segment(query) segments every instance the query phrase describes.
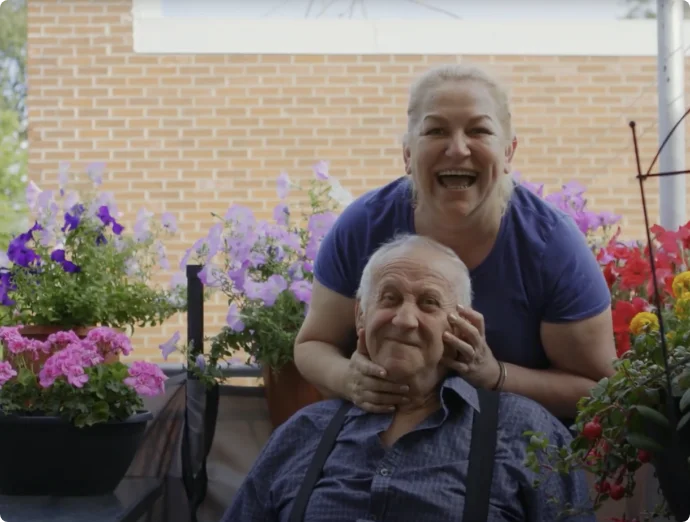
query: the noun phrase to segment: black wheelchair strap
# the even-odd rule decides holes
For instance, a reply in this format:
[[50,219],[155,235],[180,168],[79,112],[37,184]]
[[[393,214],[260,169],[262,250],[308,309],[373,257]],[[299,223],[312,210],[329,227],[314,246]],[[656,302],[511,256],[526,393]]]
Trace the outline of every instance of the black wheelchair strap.
[[[489,506],[494,465],[494,456],[497,437],[499,393],[478,388],[480,412],[473,415],[472,436],[468,468],[464,511],[461,521],[470,522],[483,522],[488,520]],[[325,463],[332,450],[347,413],[353,405],[346,401],[331,419],[322,437],[296,496],[288,522],[303,522],[305,512],[314,487],[321,475]]]
[[289,522],[303,522],[304,515],[313,489],[321,474],[325,463],[335,444],[335,442],[344,422],[346,414],[353,405],[349,402],[344,402],[329,423],[322,437],[295,499],[290,516]]
[[498,410],[500,393],[483,389],[477,389],[480,409],[479,413],[475,412],[473,421],[466,488],[465,503],[462,521],[467,522],[484,522],[488,520],[492,479],[493,481],[494,459],[498,427]]

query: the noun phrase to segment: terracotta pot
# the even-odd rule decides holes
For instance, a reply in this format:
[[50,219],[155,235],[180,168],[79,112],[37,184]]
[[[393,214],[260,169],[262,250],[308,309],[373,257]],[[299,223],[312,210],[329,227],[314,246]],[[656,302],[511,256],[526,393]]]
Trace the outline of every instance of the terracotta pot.
[[274,429],[281,425],[300,409],[311,404],[321,401],[323,397],[316,388],[303,378],[293,363],[288,363],[277,371],[266,367],[262,369],[266,397],[270,419]]
[[[66,327],[54,326],[32,325],[28,325],[22,327],[18,332],[24,337],[41,341],[46,341],[50,335],[62,331],[67,331],[72,330],[80,339],[84,339],[88,334],[89,331],[96,327]],[[33,360],[29,362],[28,366],[30,366],[35,374],[39,372],[44,362],[49,358],[51,354],[42,354],[38,360]],[[108,355],[105,360],[106,363],[116,362],[120,359],[119,355]],[[17,358],[9,353],[5,353],[5,359],[11,362]],[[116,329],[117,331],[124,332],[124,329]]]

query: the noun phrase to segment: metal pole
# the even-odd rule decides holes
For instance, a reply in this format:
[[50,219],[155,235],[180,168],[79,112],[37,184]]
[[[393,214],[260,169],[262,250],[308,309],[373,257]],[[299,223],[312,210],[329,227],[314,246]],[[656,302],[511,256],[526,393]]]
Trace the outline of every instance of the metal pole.
[[[658,58],[657,56],[658,86],[659,146],[666,138],[671,128],[675,125],[685,112],[684,93],[684,63],[685,53],[683,37],[684,0],[657,0]],[[659,199],[660,225],[666,229],[675,231],[686,222],[686,204],[685,175],[659,177]],[[685,125],[679,125],[659,156],[659,172],[685,170]]]

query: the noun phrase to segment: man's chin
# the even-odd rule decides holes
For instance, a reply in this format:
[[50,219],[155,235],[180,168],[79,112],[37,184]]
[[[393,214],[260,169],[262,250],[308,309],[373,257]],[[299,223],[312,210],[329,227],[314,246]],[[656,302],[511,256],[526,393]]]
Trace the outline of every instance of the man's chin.
[[420,373],[421,369],[418,364],[402,360],[389,360],[383,364],[379,363],[386,371],[386,379],[395,382],[403,383],[408,381]]

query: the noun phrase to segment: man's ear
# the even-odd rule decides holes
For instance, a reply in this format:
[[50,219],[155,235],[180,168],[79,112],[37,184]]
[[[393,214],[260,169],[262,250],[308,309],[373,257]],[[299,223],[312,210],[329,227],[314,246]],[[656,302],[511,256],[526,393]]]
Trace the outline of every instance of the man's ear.
[[355,303],[355,308],[356,330],[358,330],[364,327],[364,316],[359,297]]

